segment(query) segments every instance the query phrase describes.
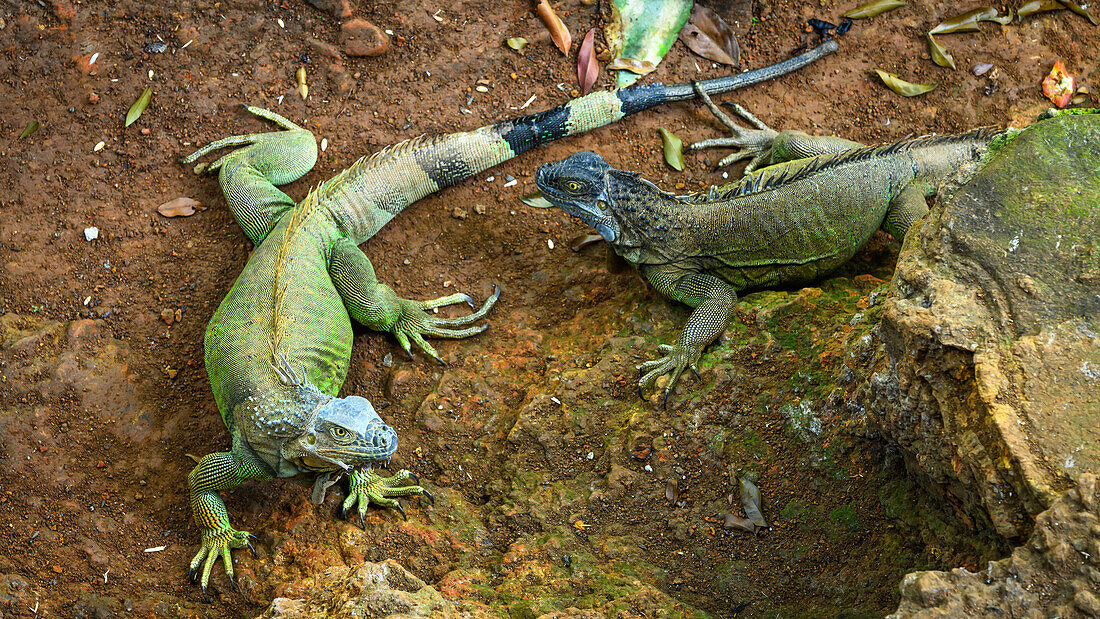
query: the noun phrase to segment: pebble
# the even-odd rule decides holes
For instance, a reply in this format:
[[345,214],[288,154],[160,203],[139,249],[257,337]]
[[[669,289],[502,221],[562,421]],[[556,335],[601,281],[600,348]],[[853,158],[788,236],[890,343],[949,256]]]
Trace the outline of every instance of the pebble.
[[84,234],[86,241],[90,242],[98,238],[99,234],[99,229],[96,227],[89,227],[84,229]]
[[485,93],[489,91],[489,89],[485,86],[481,86],[479,85],[474,89],[478,92]]
[[983,75],[993,68],[993,65],[988,63],[976,64],[972,69],[972,73],[976,76],[980,76]]
[[375,56],[383,54],[388,48],[388,38],[377,26],[363,19],[354,19],[342,24],[340,38],[342,49],[348,56]]

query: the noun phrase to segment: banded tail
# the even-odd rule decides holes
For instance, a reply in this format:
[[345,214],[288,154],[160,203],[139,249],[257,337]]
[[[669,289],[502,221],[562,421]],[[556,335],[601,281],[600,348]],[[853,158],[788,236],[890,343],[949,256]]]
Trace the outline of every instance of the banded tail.
[[[435,191],[452,185],[543,144],[610,124],[626,116],[663,104],[693,99],[696,95],[691,84],[661,85],[638,85],[615,91],[598,91],[543,112],[499,122],[470,131],[408,140],[359,160],[344,172],[318,187],[314,199],[321,201],[348,235],[359,244],[368,239],[405,207]],[[699,82],[706,94],[721,94],[776,78],[801,68],[835,51],[838,46],[835,40],[828,41],[800,55],[767,67],[734,75]]]

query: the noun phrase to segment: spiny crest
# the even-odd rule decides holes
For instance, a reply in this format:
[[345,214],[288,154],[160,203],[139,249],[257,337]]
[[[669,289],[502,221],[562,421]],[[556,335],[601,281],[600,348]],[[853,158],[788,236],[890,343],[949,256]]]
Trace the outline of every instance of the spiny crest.
[[712,199],[722,200],[768,190],[784,185],[797,182],[824,171],[853,163],[879,158],[884,158],[907,149],[965,142],[987,140],[996,132],[991,129],[983,128],[960,134],[924,136],[879,146],[861,148],[829,156],[820,156],[808,161],[804,160],[795,160],[782,164],[770,166],[745,178],[736,185],[725,192],[712,196],[699,193],[693,201]]
[[317,210],[318,205],[321,201],[324,186],[343,177],[346,170],[334,178],[314,188],[307,195],[292,211],[290,220],[284,231],[274,266],[273,298],[273,321],[271,335],[272,355],[279,355],[282,338],[285,328],[281,320],[281,313],[284,297],[288,283],[284,282],[284,274],[286,265],[289,259],[289,249],[291,241],[296,234],[303,226],[311,214]]

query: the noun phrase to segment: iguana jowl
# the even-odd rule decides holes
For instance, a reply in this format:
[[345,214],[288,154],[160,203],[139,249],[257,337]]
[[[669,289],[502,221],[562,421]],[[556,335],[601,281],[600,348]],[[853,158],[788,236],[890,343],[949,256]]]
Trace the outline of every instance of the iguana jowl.
[[[357,505],[361,519],[369,502],[401,509],[392,497],[426,493],[418,486],[400,486],[417,478],[404,469],[388,479],[376,475],[371,465],[389,458],[397,449],[397,437],[363,397],[336,397],[348,370],[352,341],[352,319],[375,330],[392,332],[407,352],[413,344],[439,359],[424,337],[462,338],[481,332],[485,327],[466,327],[487,314],[500,292],[496,291],[477,312],[456,319],[437,318],[425,310],[472,299],[462,293],[422,303],[404,299],[376,279],[372,265],[358,247],[405,207],[421,198],[549,141],[587,131],[657,105],[694,98],[692,85],[655,85],[591,94],[544,112],[504,121],[472,131],[406,141],[361,160],[313,190],[298,204],[276,187],[299,179],[315,165],[317,150],[314,135],[277,114],[247,105],[247,111],[278,124],[283,131],[230,137],[212,143],[183,159],[186,164],[223,147],[240,147],[212,163],[197,165],[196,173],[217,173],[230,210],[257,248],[208,325],[205,339],[206,365],[218,407],[232,437],[232,450],[204,456],[189,476],[194,520],[202,532],[202,546],[189,566],[192,579],[200,579],[204,594],[213,564],[220,556],[232,583],[231,549],[249,546],[250,533],[232,528],[219,492],[249,479],[317,475],[317,488],[325,488],[331,472],[350,472],[350,491],[343,510]],[[707,92],[720,93],[775,78],[836,50],[836,42],[828,41],[808,53],[765,68],[702,83]]]
[[[632,173],[613,169],[596,153],[579,152],[562,161],[542,165],[535,179],[546,199],[595,228],[617,254],[630,263],[662,294],[695,308],[675,345],[660,345],[661,358],[640,365],[639,391],[645,393],[662,375],[670,375],[664,393],[665,400],[682,373],[695,364],[704,348],[725,331],[732,319],[738,292],[813,281],[845,262],[880,228],[901,240],[912,225],[928,212],[925,199],[968,163],[978,162],[998,133],[984,128],[957,135],[924,137],[873,148],[835,137],[813,137],[797,131],[775,132],[735,105],[757,129],[739,128],[699,90],[711,110],[732,130],[735,136],[699,143],[692,147],[720,145],[743,149],[729,159],[754,158],[744,179],[700,194],[675,196]],[[773,164],[752,172],[758,163]]]

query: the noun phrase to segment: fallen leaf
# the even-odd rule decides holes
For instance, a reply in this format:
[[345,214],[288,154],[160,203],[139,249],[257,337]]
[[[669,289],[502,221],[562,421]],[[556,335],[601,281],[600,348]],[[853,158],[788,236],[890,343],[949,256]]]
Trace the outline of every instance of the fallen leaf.
[[953,57],[944,47],[937,42],[931,34],[926,35],[928,41],[931,57],[934,63],[942,67],[946,67],[954,70],[956,67]]
[[666,482],[665,495],[666,500],[672,503],[676,503],[679,497],[679,492],[678,483],[675,479],[671,479]]
[[157,212],[163,216],[169,217],[192,216],[195,212],[196,208],[201,208],[201,203],[189,197],[180,197],[157,206]]
[[128,127],[140,117],[151,101],[152,92],[151,88],[146,87],[135,102],[128,110],[125,120],[124,127]]
[[627,58],[615,58],[608,66],[609,71],[617,70],[622,71],[627,71],[638,76],[647,74],[655,70],[656,65],[651,62],[642,60],[638,60]]
[[594,40],[595,30],[593,27],[586,35],[583,40],[578,53],[578,66],[577,70],[579,87],[582,95],[588,94],[597,80],[599,73],[599,67],[594,52]]
[[512,37],[505,40],[507,46],[516,51],[520,51],[529,43],[526,39],[522,37]]
[[728,530],[732,530],[734,529],[744,531],[751,533],[755,532],[756,526],[753,521],[747,518],[743,518],[729,513],[725,515],[724,520],[723,527]]
[[741,498],[742,506],[748,519],[755,525],[759,527],[768,527],[767,523],[762,515],[760,503],[761,499],[759,489],[750,481],[744,478],[740,478],[741,490]]
[[573,252],[578,252],[585,247],[600,242],[604,240],[602,236],[598,234],[593,234],[589,233],[575,237],[569,241],[569,247]]
[[299,67],[296,72],[296,81],[299,93],[304,101],[308,96],[308,86],[306,80],[306,71],[304,67]]
[[39,122],[36,120],[32,120],[24,129],[20,134],[17,139],[21,140],[29,136],[39,129]]
[[[1007,23],[1004,17],[999,18],[997,9],[987,6],[977,8],[957,16],[948,19],[934,27],[928,34],[940,34],[979,31],[978,23],[984,21],[996,21],[1003,24]],[[1011,13],[1006,16],[1011,21]]]
[[538,189],[534,192],[521,197],[520,200],[525,204],[532,207],[541,209],[553,207],[553,204],[546,199]]
[[888,12],[906,5],[906,3],[899,0],[873,0],[862,5],[843,14],[843,17],[851,19],[863,19],[873,17]]
[[1020,6],[1016,13],[1018,18],[1022,20],[1024,18],[1031,15],[1045,12],[1065,9],[1067,7],[1056,0],[1032,0]]
[[1096,26],[1098,23],[1095,17],[1086,9],[1078,3],[1067,0],[1059,0],[1060,3],[1073,12],[1086,18],[1092,25]]
[[901,79],[896,75],[875,69],[876,72],[885,85],[898,94],[908,97],[919,95],[931,91],[939,85],[937,84],[914,84]]
[[[656,67],[674,43],[679,33],[691,14],[692,0],[610,0],[611,18],[605,27],[604,35],[613,59],[633,59],[647,64],[635,64],[635,68]],[[620,67],[615,86],[621,88],[633,84],[639,77],[653,69],[637,71],[629,67]]]
[[735,68],[739,66],[739,47],[736,37],[728,25],[720,16],[710,9],[700,4],[695,4],[688,22],[681,31],[680,36],[691,51],[703,57],[718,63],[729,65]]
[[1063,108],[1070,103],[1076,90],[1076,79],[1068,73],[1061,59],[1059,59],[1042,82],[1042,93],[1059,108]]
[[550,33],[551,38],[555,45],[562,53],[567,55],[571,45],[571,36],[567,28],[546,0],[541,0],[536,8],[538,16],[543,21]]
[[682,141],[676,136],[664,128],[659,128],[658,131],[662,137],[664,157],[665,161],[673,168],[679,171],[684,170],[684,162]]

